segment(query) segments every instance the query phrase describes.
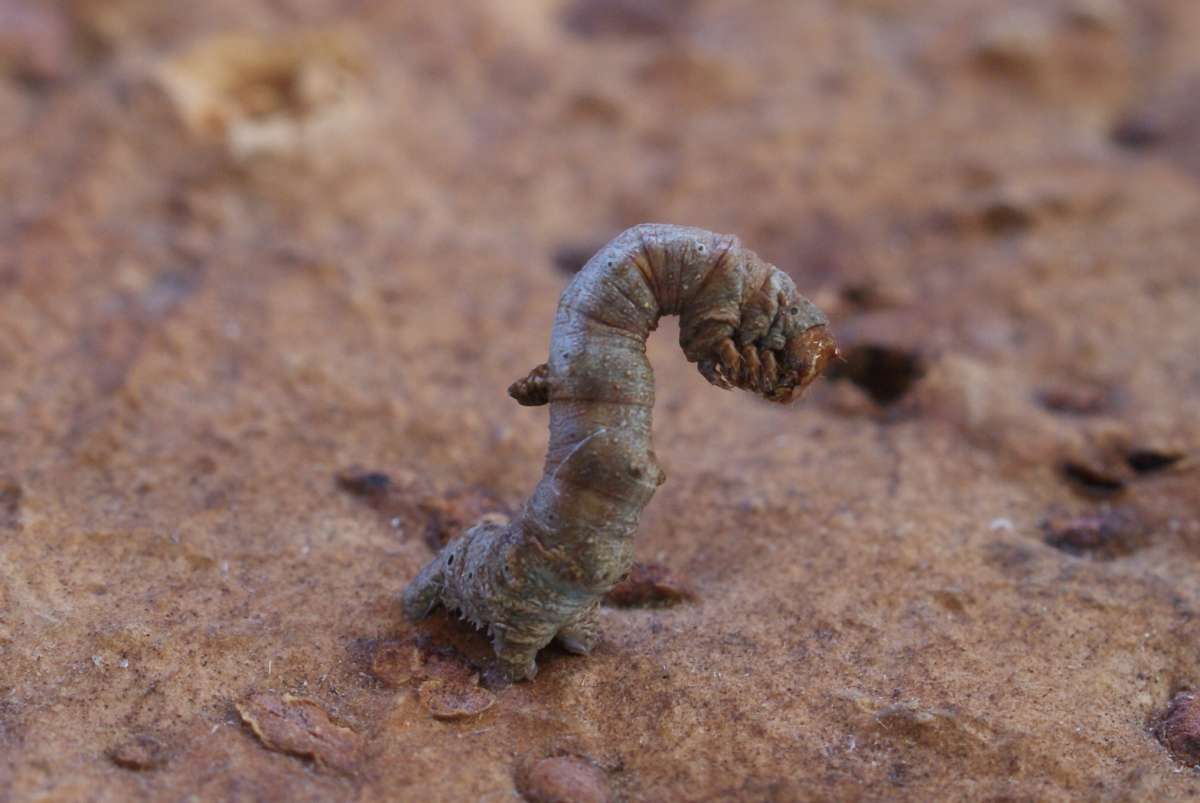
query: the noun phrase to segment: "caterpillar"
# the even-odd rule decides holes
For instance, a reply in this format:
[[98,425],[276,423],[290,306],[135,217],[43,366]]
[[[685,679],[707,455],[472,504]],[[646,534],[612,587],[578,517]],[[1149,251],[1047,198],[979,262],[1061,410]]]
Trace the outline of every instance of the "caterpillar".
[[500,673],[510,679],[530,679],[536,674],[536,654],[555,638],[569,653],[588,654],[599,639],[598,601],[629,571],[640,513],[665,479],[651,445],[651,414],[656,391],[644,344],[662,315],[679,315],[682,351],[708,382],[723,389],[742,388],[778,404],[794,402],[837,353],[825,315],[798,292],[791,278],[741,245],[738,238],[678,225],[642,224],[624,231],[591,258],[562,293],[552,329],[549,358],[511,386],[508,393],[522,406],[550,405],[550,437],[543,475],[532,495],[510,523],[485,519],[441,550],[406,588],[402,604],[413,621],[427,616],[440,603],[490,634]]

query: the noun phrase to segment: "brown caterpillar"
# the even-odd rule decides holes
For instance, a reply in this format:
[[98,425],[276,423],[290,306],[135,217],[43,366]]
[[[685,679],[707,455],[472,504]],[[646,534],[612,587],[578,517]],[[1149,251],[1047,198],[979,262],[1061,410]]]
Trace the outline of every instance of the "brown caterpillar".
[[645,353],[646,340],[662,315],[679,314],[682,351],[709,382],[723,388],[740,387],[775,402],[792,403],[837,352],[824,315],[797,292],[792,279],[742,246],[736,237],[676,225],[644,224],[626,230],[592,257],[563,292],[553,324],[549,360],[509,387],[509,394],[524,406],[550,404],[550,437],[544,476],[512,523],[481,522],[444,548],[405,590],[404,605],[409,618],[424,618],[439,602],[479,627],[488,627],[501,670],[511,678],[533,678],[537,652],[555,638],[569,651],[586,655],[598,640],[598,606],[600,598],[629,570],[640,513],[665,478],[655,459],[650,435],[655,381]]

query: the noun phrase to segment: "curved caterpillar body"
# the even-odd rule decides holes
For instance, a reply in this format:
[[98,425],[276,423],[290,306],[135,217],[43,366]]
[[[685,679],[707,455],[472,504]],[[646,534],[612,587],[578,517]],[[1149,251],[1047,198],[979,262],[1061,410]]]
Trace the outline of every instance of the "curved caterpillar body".
[[543,478],[512,523],[481,522],[442,550],[404,591],[404,606],[410,618],[424,618],[439,602],[490,633],[502,671],[512,678],[533,678],[537,652],[555,638],[570,652],[588,654],[598,638],[598,600],[628,572],[640,513],[665,478],[656,461],[651,442],[651,415],[654,399],[653,374],[645,353],[645,341],[662,315],[679,314],[682,351],[709,382],[723,388],[739,387],[781,404],[795,400],[837,352],[824,315],[797,292],[791,278],[740,245],[737,238],[682,226],[646,224],[628,229],[593,256],[562,294],[553,326],[549,359],[508,391],[522,405],[550,404],[550,439]]

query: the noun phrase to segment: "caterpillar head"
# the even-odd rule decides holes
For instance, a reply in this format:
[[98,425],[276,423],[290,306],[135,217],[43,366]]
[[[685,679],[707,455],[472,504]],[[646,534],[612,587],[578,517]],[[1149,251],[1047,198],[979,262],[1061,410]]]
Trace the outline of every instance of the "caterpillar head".
[[772,401],[787,404],[794,402],[802,396],[804,391],[823,371],[827,365],[838,353],[835,341],[829,330],[827,318],[812,302],[794,292],[789,298],[781,294],[779,310],[766,345],[775,349],[779,366],[779,376],[772,389],[763,396]]

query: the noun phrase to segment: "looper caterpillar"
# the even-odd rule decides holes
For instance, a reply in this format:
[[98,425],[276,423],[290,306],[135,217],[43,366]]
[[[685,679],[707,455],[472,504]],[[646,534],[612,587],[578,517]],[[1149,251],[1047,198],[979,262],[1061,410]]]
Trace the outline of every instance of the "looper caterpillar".
[[484,520],[441,551],[405,590],[404,605],[409,618],[423,618],[439,603],[489,631],[502,671],[512,678],[533,678],[537,652],[555,638],[569,651],[586,655],[598,640],[598,601],[629,570],[640,513],[665,478],[655,459],[650,435],[655,383],[644,342],[662,315],[680,315],[680,342],[687,359],[715,386],[747,389],[773,402],[794,402],[837,352],[824,314],[798,293],[791,278],[743,247],[736,237],[676,225],[644,224],[626,230],[593,256],[563,292],[553,324],[549,360],[509,387],[509,393],[523,406],[550,404],[550,439],[543,477],[518,515],[507,525]]

